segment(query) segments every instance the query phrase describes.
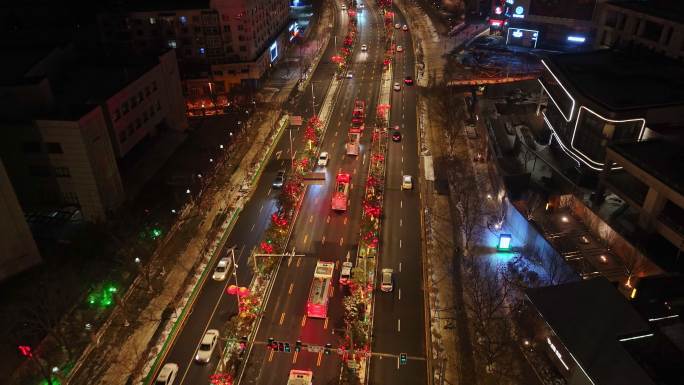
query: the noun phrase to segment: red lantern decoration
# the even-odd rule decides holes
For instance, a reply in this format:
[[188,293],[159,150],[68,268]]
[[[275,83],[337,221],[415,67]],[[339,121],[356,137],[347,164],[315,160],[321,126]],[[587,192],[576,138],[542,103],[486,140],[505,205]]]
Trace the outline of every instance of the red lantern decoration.
[[263,252],[267,254],[272,254],[274,251],[274,247],[269,243],[265,242],[261,242],[260,247]]
[[232,295],[233,295],[237,294],[238,290],[238,287],[235,285],[229,285],[227,289],[226,290],[227,294]]
[[210,382],[213,385],[233,385],[233,379],[231,375],[227,373],[217,373],[209,376]]
[[245,297],[249,295],[250,294],[250,290],[246,287],[239,287],[238,292],[238,296],[243,297]]

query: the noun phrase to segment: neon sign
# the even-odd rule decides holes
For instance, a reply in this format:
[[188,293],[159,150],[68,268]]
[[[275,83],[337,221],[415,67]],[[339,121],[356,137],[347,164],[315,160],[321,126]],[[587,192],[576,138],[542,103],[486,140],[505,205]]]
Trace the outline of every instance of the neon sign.
[[559,360],[563,366],[566,370],[569,370],[569,367],[565,362],[560,352],[555,345],[551,342],[550,338],[547,337],[546,340],[551,349]]

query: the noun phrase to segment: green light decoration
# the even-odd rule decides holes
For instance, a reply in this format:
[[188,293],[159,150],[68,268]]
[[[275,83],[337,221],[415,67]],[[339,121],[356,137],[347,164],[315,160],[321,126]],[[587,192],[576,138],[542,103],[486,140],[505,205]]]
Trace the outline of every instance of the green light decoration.
[[162,234],[162,230],[158,228],[153,228],[150,233],[152,239],[156,239],[160,237]]
[[51,377],[50,381],[49,381],[46,379],[40,380],[42,381],[38,384],[41,385],[59,385],[63,384],[59,381],[59,379],[55,377]]
[[89,305],[104,308],[111,306],[114,302],[114,295],[118,292],[118,288],[112,283],[108,283],[106,284],[102,284],[97,287],[88,295],[87,300]]

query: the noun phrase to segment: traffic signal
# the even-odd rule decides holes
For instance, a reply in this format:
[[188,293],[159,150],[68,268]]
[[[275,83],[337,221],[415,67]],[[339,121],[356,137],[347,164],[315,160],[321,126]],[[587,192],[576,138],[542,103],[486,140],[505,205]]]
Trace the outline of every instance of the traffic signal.
[[291,351],[290,344],[286,342],[285,344],[284,342],[284,351],[288,353],[292,352]]
[[405,353],[400,353],[400,364],[405,365],[407,362],[407,354]]
[[325,347],[324,353],[327,355],[329,355],[331,352],[332,345],[331,343],[327,343],[326,342]]
[[300,352],[302,347],[302,343],[301,340],[297,340],[295,346],[295,350],[296,352]]
[[274,348],[276,347],[274,338],[268,338],[268,342],[267,346],[272,349],[276,349]]

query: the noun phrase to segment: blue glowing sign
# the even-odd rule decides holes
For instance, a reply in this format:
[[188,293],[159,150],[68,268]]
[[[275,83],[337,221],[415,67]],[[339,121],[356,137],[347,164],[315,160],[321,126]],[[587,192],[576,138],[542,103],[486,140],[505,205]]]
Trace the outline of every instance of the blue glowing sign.
[[511,246],[511,242],[512,238],[511,234],[500,234],[499,237],[499,242],[497,248],[498,250],[507,251],[505,250],[510,250]]
[[586,38],[582,36],[574,36],[570,35],[572,36],[567,36],[567,40],[571,42],[580,43],[584,43],[586,40]]
[[270,46],[269,51],[270,55],[270,59],[271,63],[275,61],[276,60],[278,56],[277,41]]
[[536,48],[539,32],[535,30],[526,29],[520,28],[509,28],[507,33],[506,40],[506,44],[509,44],[509,42],[513,42],[517,45],[530,46]]

